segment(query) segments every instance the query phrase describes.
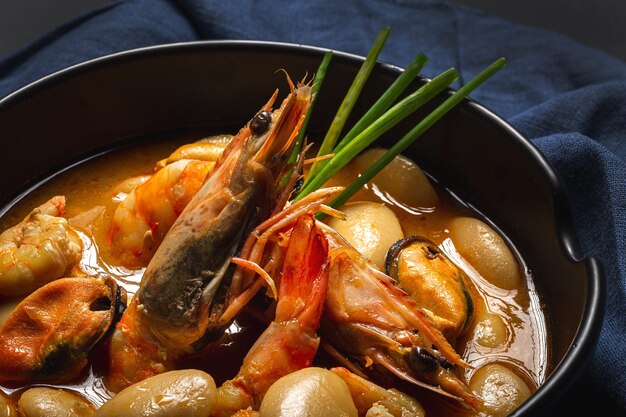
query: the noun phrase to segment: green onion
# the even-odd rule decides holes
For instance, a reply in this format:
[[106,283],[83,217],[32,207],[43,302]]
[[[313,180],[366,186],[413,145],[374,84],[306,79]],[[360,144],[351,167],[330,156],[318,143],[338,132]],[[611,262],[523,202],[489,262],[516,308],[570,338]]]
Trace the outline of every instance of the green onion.
[[[385,42],[390,33],[390,28],[384,26],[380,31],[374,43],[338,110],[331,124],[321,145],[317,155],[322,156],[331,153],[354,105],[361,91],[375,64]],[[314,163],[309,171],[312,176],[320,167],[320,163]]]
[[337,197],[329,204],[336,209],[341,206],[365,184],[369,181],[376,175],[389,163],[449,111],[458,104],[474,90],[507,64],[505,58],[500,58],[493,63],[457,91],[427,116],[402,138],[380,158],[374,163]]
[[295,200],[299,200],[311,192],[319,188],[352,159],[383,134],[441,92],[459,77],[456,69],[450,68],[392,107],[331,158],[318,174],[305,183],[300,193],[296,196]]
[[377,101],[372,106],[365,114],[344,137],[337,145],[333,151],[335,153],[342,149],[348,143],[385,112],[408,86],[418,74],[428,60],[426,56],[420,53],[406,68],[403,72]]
[[300,132],[288,163],[294,163],[301,149],[303,144],[307,126],[320,89],[322,85],[333,54],[331,50],[324,54],[322,62],[321,62],[315,75],[314,82],[311,92],[312,96],[312,100],[300,130]]

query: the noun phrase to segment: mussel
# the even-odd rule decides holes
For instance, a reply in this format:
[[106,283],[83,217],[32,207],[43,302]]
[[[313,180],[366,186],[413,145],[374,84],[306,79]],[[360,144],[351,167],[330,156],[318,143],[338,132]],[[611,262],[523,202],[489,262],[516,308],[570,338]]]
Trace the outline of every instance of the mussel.
[[450,342],[454,341],[470,323],[473,313],[473,303],[466,286],[464,274],[439,248],[436,244],[426,238],[414,235],[400,240],[393,244],[387,254],[385,265],[385,271],[388,275],[397,280],[398,286],[408,293],[415,302],[428,314],[435,325]]
[[70,380],[78,376],[88,363],[88,355],[92,348],[105,337],[125,307],[126,295],[123,289],[111,277],[80,277],[78,278],[63,278],[52,282],[40,288],[24,299],[13,311],[0,331],[0,381],[15,383],[44,382],[62,382]]

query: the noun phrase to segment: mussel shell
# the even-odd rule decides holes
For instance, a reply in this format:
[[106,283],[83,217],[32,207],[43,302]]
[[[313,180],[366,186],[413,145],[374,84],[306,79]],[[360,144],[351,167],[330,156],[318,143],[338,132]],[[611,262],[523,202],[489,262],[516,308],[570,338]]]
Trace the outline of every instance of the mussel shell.
[[[445,319],[451,318],[454,323],[453,315],[445,315],[445,309],[450,307],[450,299],[456,298],[457,304],[462,306],[462,313],[465,317],[461,324],[453,329],[440,329],[448,339],[453,339],[461,332],[465,330],[471,321],[474,309],[472,299],[467,289],[463,272],[455,265],[435,243],[421,236],[413,235],[395,242],[388,250],[385,261],[385,273],[397,281],[399,287],[406,291],[419,303],[420,298],[419,289],[421,285],[432,285],[426,290],[433,291],[432,280],[439,280],[437,288],[447,290],[448,294],[435,293],[433,297],[428,297],[431,304],[431,311],[437,315],[438,311],[442,312],[441,316]],[[404,251],[416,245],[423,250],[424,257],[420,259],[427,262],[416,278],[415,273],[411,271],[414,275],[410,276],[409,271],[400,270],[400,259]],[[441,297],[442,309],[440,310],[433,306],[438,297]],[[415,278],[423,280],[430,279],[431,284],[423,282],[414,282]],[[425,274],[431,275],[426,278]],[[416,262],[421,260],[415,258]]]
[[13,311],[0,331],[0,380],[10,382],[62,382],[76,378],[87,364],[89,353],[97,343],[106,337],[123,310],[126,298],[124,290],[110,277],[61,278],[42,287],[24,299]]
[[399,240],[392,244],[386,255],[385,262],[385,273],[391,277],[397,280],[398,274],[398,262],[401,252],[408,247],[416,243],[424,245],[433,251],[433,256],[440,254],[445,255],[440,251],[435,243],[424,237],[416,235],[412,235]]

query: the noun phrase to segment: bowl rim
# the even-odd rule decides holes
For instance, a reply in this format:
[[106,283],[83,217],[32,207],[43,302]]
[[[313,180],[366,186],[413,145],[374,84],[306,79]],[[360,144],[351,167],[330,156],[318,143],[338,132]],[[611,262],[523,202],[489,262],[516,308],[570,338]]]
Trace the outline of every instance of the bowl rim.
[[[573,222],[566,188],[556,171],[535,145],[497,114],[470,97],[465,99],[461,106],[468,111],[493,122],[494,126],[515,141],[520,150],[528,155],[536,164],[541,175],[547,182],[552,192],[555,222],[560,245],[568,261],[575,263],[583,263],[587,272],[587,293],[581,321],[571,344],[561,362],[555,365],[551,374],[533,395],[509,416],[519,417],[527,413],[536,412],[552,403],[572,386],[576,378],[580,376],[593,353],[602,327],[605,299],[605,280],[600,262],[592,256],[584,257],[580,249]],[[29,98],[39,92],[80,74],[138,58],[154,57],[163,54],[191,52],[208,49],[240,50],[253,48],[257,51],[280,52],[321,57],[328,51],[332,51],[334,56],[342,60],[359,66],[365,58],[361,55],[320,47],[301,44],[271,41],[243,40],[210,40],[173,43],[144,47],[122,51],[90,59],[53,72],[27,84],[0,98],[0,112]],[[378,61],[375,70],[397,76],[404,68],[389,63]]]

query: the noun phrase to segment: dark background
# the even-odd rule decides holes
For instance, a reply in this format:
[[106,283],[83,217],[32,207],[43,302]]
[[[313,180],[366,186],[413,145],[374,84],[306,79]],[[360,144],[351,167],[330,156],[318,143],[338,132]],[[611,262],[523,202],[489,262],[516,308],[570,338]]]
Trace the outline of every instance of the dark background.
[[[598,48],[626,61],[626,0],[456,0],[457,3],[463,3],[522,24],[543,28],[559,32],[586,45]],[[110,0],[0,0],[0,58],[17,48],[25,45],[46,32],[67,21],[98,6],[110,2]]]

